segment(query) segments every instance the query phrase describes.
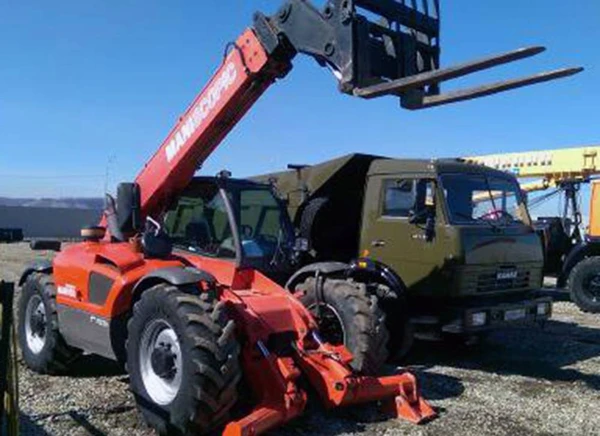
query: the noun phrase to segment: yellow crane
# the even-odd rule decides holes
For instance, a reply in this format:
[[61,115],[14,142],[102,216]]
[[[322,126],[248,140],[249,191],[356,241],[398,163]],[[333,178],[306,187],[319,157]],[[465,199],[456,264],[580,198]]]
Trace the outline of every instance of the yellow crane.
[[[484,165],[500,170],[512,173],[520,179],[534,179],[521,185],[522,191],[533,192],[554,188],[565,195],[564,211],[562,217],[541,218],[536,223],[536,228],[542,236],[546,251],[546,273],[557,278],[557,287],[567,287],[574,302],[584,311],[600,313],[600,146],[588,146],[582,147],[465,157],[461,159],[474,164]],[[580,229],[581,221],[580,207],[577,194],[581,185],[586,183],[591,183],[590,218],[587,235],[583,237]],[[480,199],[474,198],[475,203]]]
[[[535,178],[537,180],[521,184],[522,190],[529,193],[552,188],[561,188],[564,192],[566,197],[564,219],[568,216],[568,207],[572,209],[571,215],[576,228],[581,224],[580,208],[576,198],[576,194],[581,184],[593,182],[593,177],[600,175],[600,146],[586,146],[588,147],[565,148],[561,149],[475,156],[463,158],[466,161],[487,166],[512,173],[523,179]],[[590,222],[588,228],[588,234],[592,236],[600,236],[600,220],[593,219],[600,213],[600,187],[593,183],[592,193],[590,205]]]
[[467,161],[514,173],[518,178],[539,178],[545,181],[548,187],[557,186],[564,181],[574,181],[587,182],[591,176],[600,174],[600,146],[587,146],[589,147],[566,148],[561,149],[499,154],[463,158]]

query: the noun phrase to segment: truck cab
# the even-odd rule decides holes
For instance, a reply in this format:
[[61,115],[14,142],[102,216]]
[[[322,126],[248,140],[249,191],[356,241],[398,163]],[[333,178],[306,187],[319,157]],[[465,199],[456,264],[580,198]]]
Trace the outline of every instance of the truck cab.
[[515,320],[525,320],[549,313],[550,307],[528,304],[522,300],[542,286],[543,252],[539,237],[534,230],[519,185],[513,176],[487,167],[469,164],[455,160],[415,160],[381,159],[373,162],[367,174],[360,237],[360,253],[385,265],[399,276],[416,311],[415,323],[438,321],[445,332],[457,332],[471,328],[482,328]]

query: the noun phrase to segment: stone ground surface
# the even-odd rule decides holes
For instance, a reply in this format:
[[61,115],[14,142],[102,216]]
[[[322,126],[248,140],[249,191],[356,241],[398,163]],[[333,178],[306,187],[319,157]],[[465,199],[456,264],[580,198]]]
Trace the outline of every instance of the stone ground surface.
[[[277,435],[421,435],[425,436],[444,435],[600,435],[600,317],[581,313],[570,301],[556,303],[553,319],[543,328],[523,328],[495,333],[477,347],[458,349],[446,344],[419,344],[406,363],[418,375],[424,394],[439,411],[439,419],[418,428],[403,422],[383,419],[373,405],[325,413],[314,404],[302,418],[273,433]],[[53,377],[36,375],[21,365],[21,398],[23,435],[123,435],[132,436],[152,434],[138,417],[132,397],[128,390],[128,377],[108,361],[86,356],[73,368],[70,377]],[[45,255],[31,252],[25,244],[0,245],[0,278],[14,282],[28,260]]]

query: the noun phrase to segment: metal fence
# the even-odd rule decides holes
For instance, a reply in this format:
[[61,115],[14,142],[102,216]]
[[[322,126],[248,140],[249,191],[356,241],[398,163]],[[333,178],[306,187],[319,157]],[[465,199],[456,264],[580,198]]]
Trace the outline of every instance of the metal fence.
[[98,224],[103,213],[99,210],[94,210],[70,208],[51,208],[29,207],[0,206],[0,228],[16,228],[21,229],[25,238],[76,238],[80,236],[80,230],[84,227]]

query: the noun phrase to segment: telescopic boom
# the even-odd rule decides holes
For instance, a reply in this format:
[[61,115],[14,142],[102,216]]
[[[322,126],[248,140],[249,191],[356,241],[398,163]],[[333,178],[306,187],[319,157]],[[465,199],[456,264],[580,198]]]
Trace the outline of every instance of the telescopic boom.
[[543,47],[526,48],[445,69],[439,69],[440,50],[439,41],[440,31],[439,0],[402,1],[394,0],[332,0],[320,11],[308,0],[288,0],[275,15],[268,17],[260,13],[255,14],[253,26],[245,31],[235,42],[229,44],[222,64],[209,82],[182,116],[163,144],[141,172],[136,181],[142,189],[142,216],[159,213],[177,193],[187,185],[196,171],[264,92],[278,79],[284,77],[292,68],[292,61],[299,52],[312,57],[320,64],[329,68],[338,81],[340,92],[364,98],[372,98],[390,95],[398,97],[403,108],[420,109],[479,97],[572,75],[579,72],[582,68],[570,68],[444,94],[440,94],[440,83],[499,65],[533,56],[543,51]]

